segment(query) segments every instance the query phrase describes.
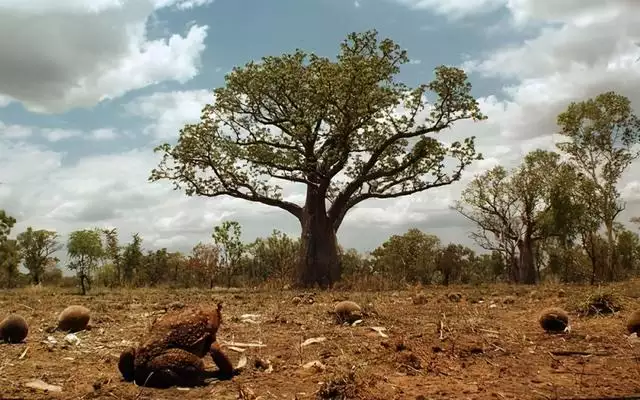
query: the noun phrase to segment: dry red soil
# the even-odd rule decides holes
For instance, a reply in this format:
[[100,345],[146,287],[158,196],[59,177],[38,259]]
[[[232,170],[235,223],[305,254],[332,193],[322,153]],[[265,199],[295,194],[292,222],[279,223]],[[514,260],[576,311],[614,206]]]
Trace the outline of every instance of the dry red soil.
[[[584,286],[544,286],[535,288],[503,286],[463,287],[429,287],[387,292],[332,292],[264,291],[144,290],[101,292],[86,296],[50,289],[28,289],[0,292],[0,319],[12,311],[23,315],[31,326],[24,344],[0,344],[0,399],[374,399],[561,399],[610,398],[640,394],[640,343],[628,337],[624,321],[633,310],[639,307],[640,281],[604,288],[616,292],[623,308],[614,314],[580,318],[575,306],[596,289]],[[244,354],[248,361],[244,370],[230,381],[215,381],[204,387],[159,389],[144,388],[122,381],[116,365],[120,352],[140,339],[153,320],[178,302],[187,305],[214,303],[222,300],[224,320],[217,337],[235,364]],[[46,328],[55,324],[57,314],[70,304],[83,304],[92,310],[92,329],[77,333],[80,344],[65,344],[63,332],[48,333]],[[551,335],[541,330],[537,318],[542,309],[549,306],[563,306],[571,315],[571,332]],[[355,300],[368,312],[359,325],[337,325],[330,313],[336,300]],[[62,390],[49,392],[28,387],[24,384],[39,379]],[[230,342],[261,343],[263,347],[244,347],[244,353],[229,348]],[[413,304],[417,293],[425,293],[425,304]],[[450,301],[448,293],[461,292],[462,301]],[[306,339],[321,337],[327,340],[301,346]],[[385,338],[371,327],[384,327]],[[205,359],[207,367],[216,370],[210,358]],[[55,337],[57,344],[47,343],[49,335]],[[304,365],[318,360],[319,366]]]

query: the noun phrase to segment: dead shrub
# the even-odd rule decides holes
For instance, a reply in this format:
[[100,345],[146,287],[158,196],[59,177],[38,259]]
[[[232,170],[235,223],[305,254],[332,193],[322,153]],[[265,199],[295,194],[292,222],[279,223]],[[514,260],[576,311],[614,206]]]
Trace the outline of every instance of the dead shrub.
[[580,316],[584,317],[588,316],[605,315],[612,314],[621,310],[622,308],[619,298],[615,293],[611,291],[597,290],[596,292],[592,293],[583,301],[577,305],[576,310]]

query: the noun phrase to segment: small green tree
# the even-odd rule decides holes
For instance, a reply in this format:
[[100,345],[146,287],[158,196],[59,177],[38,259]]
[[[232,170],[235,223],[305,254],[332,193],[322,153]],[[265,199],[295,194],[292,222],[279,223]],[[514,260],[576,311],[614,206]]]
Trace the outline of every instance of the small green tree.
[[371,274],[371,267],[369,262],[364,255],[354,248],[345,249],[341,248],[339,249],[340,261],[342,265],[344,275],[354,277],[366,276]]
[[462,280],[466,283],[471,280],[471,267],[475,257],[475,252],[467,247],[460,244],[450,243],[441,250],[437,260],[437,268],[442,275],[442,282],[446,287],[451,283],[456,283]]
[[617,241],[616,246],[616,254],[618,258],[618,264],[623,274],[622,278],[628,278],[632,276],[637,276],[638,272],[640,272],[640,238],[637,233],[627,229],[620,224],[616,224],[616,237]]
[[155,286],[163,283],[167,283],[169,279],[169,254],[166,247],[152,251],[147,251],[147,254],[143,258],[143,276],[138,278],[146,285]]
[[102,232],[105,238],[105,256],[110,262],[111,267],[108,269],[113,270],[113,275],[115,275],[115,279],[113,279],[118,285],[122,284],[122,249],[119,243],[117,228],[110,229],[103,229]]
[[[168,180],[191,196],[229,196],[282,209],[294,216],[301,224],[300,254],[296,278],[300,285],[328,287],[338,280],[341,274],[336,235],[347,213],[364,200],[396,198],[451,184],[459,180],[464,169],[480,157],[475,151],[474,136],[446,145],[435,137],[459,121],[484,119],[463,69],[443,66],[436,68],[434,78],[430,83],[411,88],[395,79],[402,65],[409,61],[405,50],[389,39],[378,40],[376,30],[348,35],[335,61],[299,50],[277,57],[270,57],[235,68],[225,77],[226,86],[215,90],[215,104],[204,106],[200,123],[185,125],[176,146],[164,143],[155,150],[164,154],[159,166],[151,172],[150,181]],[[282,188],[277,184],[282,181],[303,186],[305,193],[304,204],[297,204],[283,199]]]
[[45,267],[53,258],[52,255],[64,246],[58,242],[58,235],[55,231],[41,230],[35,230],[31,227],[28,227],[27,230],[19,234],[17,238],[19,248],[25,268],[29,271],[33,284],[40,284]]
[[122,256],[122,265],[121,265],[124,282],[128,284],[132,284],[137,274],[139,274],[142,268],[144,255],[142,249],[142,239],[138,233],[132,235],[132,241],[124,247],[124,250]]
[[386,276],[401,282],[431,284],[434,274],[438,268],[437,260],[440,252],[441,241],[437,236],[425,233],[417,229],[413,228],[402,235],[393,235],[379,247],[372,251],[374,270],[382,273]]
[[640,141],[640,119],[634,114],[629,99],[614,92],[606,92],[585,101],[571,103],[564,112],[559,115],[557,120],[561,133],[567,137],[568,141],[557,144],[558,148],[570,156],[570,161],[590,184],[591,211],[605,227],[607,234],[607,251],[605,279],[609,281],[615,279],[617,271],[616,245],[614,224],[618,215],[626,208],[616,186],[623,174],[640,153],[635,147]]
[[3,286],[9,287],[13,287],[16,278],[18,274],[18,269],[21,259],[16,239],[15,241],[7,238],[16,222],[16,219],[8,215],[4,210],[0,210],[0,270],[2,273],[2,278]]
[[221,225],[214,227],[214,231],[212,235],[215,243],[220,247],[221,253],[221,263],[226,273],[227,281],[227,286],[230,287],[234,271],[242,257],[245,251],[245,246],[241,239],[241,225],[236,221],[224,221]]
[[209,289],[213,289],[215,283],[216,277],[219,272],[221,252],[219,245],[211,244],[207,244],[200,242],[191,250],[193,251],[189,260],[194,273],[203,281],[208,282]]
[[18,268],[21,261],[21,257],[18,245],[16,240],[9,239],[0,240],[0,271],[1,273],[0,278],[1,286],[10,288],[14,287],[16,279],[19,273]]
[[11,230],[17,221],[16,219],[7,214],[4,210],[0,210],[0,241],[6,240]]
[[293,277],[294,267],[296,263],[299,252],[299,244],[297,240],[277,230],[273,230],[272,234],[265,238],[258,238],[251,245],[249,249],[252,256],[252,271],[250,271],[251,278],[263,281],[268,279],[273,278],[283,281],[290,281]]
[[83,295],[85,295],[87,290],[90,286],[92,273],[97,266],[100,259],[104,254],[101,237],[101,231],[97,229],[91,230],[80,230],[72,232],[69,236],[67,244],[67,250],[70,261],[68,265],[69,269],[76,271]]

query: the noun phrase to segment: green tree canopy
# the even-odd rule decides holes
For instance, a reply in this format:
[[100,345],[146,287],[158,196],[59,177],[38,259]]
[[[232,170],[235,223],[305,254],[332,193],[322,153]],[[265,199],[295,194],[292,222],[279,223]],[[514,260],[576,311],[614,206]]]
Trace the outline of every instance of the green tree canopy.
[[67,245],[67,251],[70,259],[69,268],[76,271],[81,287],[83,296],[86,292],[87,288],[91,283],[91,275],[93,271],[97,266],[98,261],[104,254],[101,237],[101,231],[97,229],[88,229],[75,231],[70,233]]
[[7,214],[4,210],[0,210],[0,279],[2,282],[2,286],[12,287],[14,283],[15,278],[18,274],[18,269],[21,259],[16,239],[15,241],[7,238],[16,222],[16,219]]
[[4,210],[0,210],[0,242],[6,239],[16,222],[16,219],[7,214]]
[[[234,69],[226,78],[226,85],[215,90],[215,103],[205,106],[199,123],[184,126],[176,145],[164,144],[155,149],[163,154],[162,161],[149,177],[153,181],[166,179],[190,195],[214,197],[225,195],[280,208],[294,215],[301,222],[302,234],[298,279],[304,285],[330,285],[341,276],[335,235],[348,211],[364,200],[373,198],[386,199],[409,195],[458,181],[465,167],[480,157],[475,150],[473,136],[446,145],[435,136],[461,120],[484,120],[465,73],[459,68],[438,66],[432,82],[411,88],[395,79],[402,65],[409,61],[406,52],[390,39],[378,40],[376,30],[359,34],[353,33],[342,43],[336,61],[300,50],[277,57],[270,56]],[[279,182],[298,183],[306,189],[306,201],[301,206],[285,199]]]
[[438,260],[441,250],[441,241],[437,236],[425,233],[415,228],[411,228],[404,235],[393,235],[380,246],[371,252],[375,271],[383,273],[391,278],[406,282],[420,282],[426,284],[431,284],[434,273],[438,270]]
[[640,141],[640,119],[633,112],[630,101],[627,97],[610,91],[584,101],[571,103],[564,112],[559,115],[557,120],[561,133],[569,139],[556,146],[568,155],[572,164],[580,171],[582,179],[591,190],[585,193],[585,200],[589,205],[589,213],[597,218],[599,223],[605,226],[607,233],[607,262],[603,277],[610,282],[616,276],[618,264],[615,254],[616,243],[614,225],[616,218],[625,209],[625,204],[621,199],[617,185],[623,174],[640,153],[635,147]]
[[212,237],[216,245],[218,245],[221,253],[220,266],[225,269],[227,280],[227,285],[230,286],[234,270],[238,267],[239,262],[243,255],[246,249],[246,247],[241,239],[241,225],[236,221],[224,221],[221,225],[215,226]]
[[27,230],[21,233],[17,237],[18,245],[25,268],[30,272],[31,277],[33,284],[39,284],[44,273],[45,267],[51,260],[56,259],[52,255],[64,246],[58,242],[58,235],[55,231],[41,230],[35,230],[31,227],[28,227]]

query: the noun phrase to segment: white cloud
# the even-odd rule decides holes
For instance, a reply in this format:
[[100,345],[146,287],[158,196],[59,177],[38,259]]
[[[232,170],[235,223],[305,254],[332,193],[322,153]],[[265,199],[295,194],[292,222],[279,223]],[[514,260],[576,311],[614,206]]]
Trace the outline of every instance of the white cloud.
[[96,129],[91,131],[87,137],[90,140],[99,141],[103,141],[112,140],[118,137],[119,135],[117,131],[111,128],[102,128]]
[[33,126],[13,124],[14,125],[8,125],[0,121],[0,139],[11,140],[14,142],[23,140],[27,138],[40,136],[50,142],[59,142],[65,140],[82,137],[86,140],[99,141],[111,140],[116,138],[120,135],[115,129],[109,128],[101,128],[92,130],[85,133],[81,130],[75,129],[49,128],[44,128]]
[[150,95],[137,98],[125,106],[126,110],[133,115],[141,117],[150,122],[144,132],[154,136],[158,139],[163,140],[179,137],[179,131],[185,124],[190,123],[198,122],[200,118],[202,109],[204,105],[213,103],[215,100],[213,93],[208,90],[196,90],[192,91],[157,92]]
[[[156,166],[158,159],[150,148],[135,149],[121,154],[108,154],[83,158],[71,165],[63,164],[64,154],[48,150],[38,146],[0,140],[0,163],[3,167],[0,177],[0,204],[19,220],[14,232],[19,232],[28,226],[53,227],[64,236],[72,230],[96,226],[115,226],[120,230],[125,241],[132,233],[140,232],[150,247],[155,247],[181,236],[188,237],[192,242],[189,247],[201,240],[207,240],[214,226],[224,218],[238,215],[251,216],[256,212],[254,206],[242,201],[226,198],[215,199],[189,198],[180,192],[174,191],[169,183],[148,183],[147,179],[152,168]],[[269,212],[263,209],[258,211],[268,218]]]
[[429,9],[441,14],[447,15],[453,18],[460,18],[471,14],[483,12],[483,13],[493,11],[495,10],[504,4],[505,0],[448,0],[444,1],[440,0],[395,0],[396,2],[410,7],[416,9]]
[[25,138],[31,136],[33,132],[32,128],[19,125],[7,125],[0,121],[0,138],[13,139],[20,139]]
[[1,95],[0,93],[0,108],[2,108],[8,106],[14,100],[10,97],[5,95]]
[[57,142],[68,139],[80,136],[82,132],[78,130],[64,129],[43,129],[41,132],[46,139],[51,142]]
[[55,2],[44,0],[29,1],[4,0],[0,4],[0,104],[6,105],[10,97],[21,102],[31,111],[44,112],[62,112],[75,107],[90,107],[102,100],[121,96],[129,91],[164,81],[186,82],[197,75],[208,26],[192,25],[184,35],[174,34],[169,37],[151,40],[147,36],[145,23],[155,10],[172,6],[182,9],[208,4],[210,0],[131,0],[124,2],[117,0],[66,0]]

